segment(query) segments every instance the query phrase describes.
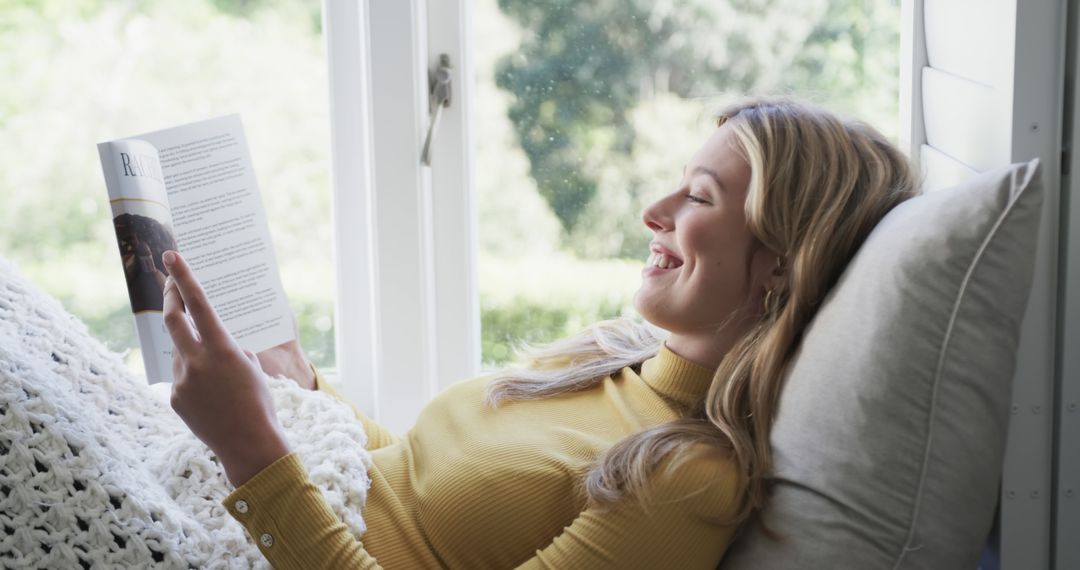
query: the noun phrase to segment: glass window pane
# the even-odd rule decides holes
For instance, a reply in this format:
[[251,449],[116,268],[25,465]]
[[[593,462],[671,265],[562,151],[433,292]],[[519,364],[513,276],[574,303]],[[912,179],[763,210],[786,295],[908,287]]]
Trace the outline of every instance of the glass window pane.
[[474,122],[479,220],[482,357],[485,370],[507,362],[517,341],[553,341],[600,319],[633,314],[632,302],[652,234],[640,220],[643,208],[678,183],[684,163],[711,133],[713,112],[743,95],[789,93],[869,122],[895,141],[898,130],[899,1],[787,0],[768,2],[685,0],[670,2],[632,2],[578,0],[538,3],[527,0],[475,0],[474,7],[475,94]]
[[328,97],[319,0],[197,0],[170,2],[163,0],[7,1],[0,17],[0,75],[8,79],[0,93],[0,201],[0,254],[18,264],[23,272],[88,324],[91,332],[116,351],[128,350],[127,363],[140,375],[143,369],[95,143],[235,112],[243,119],[287,294],[300,323],[302,345],[316,364],[327,369],[334,366],[333,299],[334,274],[331,252]]

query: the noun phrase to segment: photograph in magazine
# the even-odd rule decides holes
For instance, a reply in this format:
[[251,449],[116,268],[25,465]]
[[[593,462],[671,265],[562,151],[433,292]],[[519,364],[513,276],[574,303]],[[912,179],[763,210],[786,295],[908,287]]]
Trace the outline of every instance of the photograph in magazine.
[[125,211],[113,219],[133,312],[163,310],[163,291],[168,271],[160,259],[164,251],[177,249],[176,240],[166,218],[167,210],[161,204],[124,200]]

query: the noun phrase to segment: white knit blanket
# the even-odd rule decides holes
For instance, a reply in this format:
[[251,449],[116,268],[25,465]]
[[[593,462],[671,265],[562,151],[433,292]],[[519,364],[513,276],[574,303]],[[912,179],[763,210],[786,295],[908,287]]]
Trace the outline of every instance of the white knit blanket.
[[[10,263],[0,258],[0,551],[0,568],[270,568],[242,526],[228,515],[220,503],[232,489],[217,458],[188,429],[175,412],[124,366],[119,357],[89,335],[85,325],[19,275]],[[326,393],[303,390],[288,378],[272,378],[268,384],[289,442],[336,513],[359,539],[365,528],[360,514],[370,482],[367,471],[371,464],[363,429],[349,408]]]

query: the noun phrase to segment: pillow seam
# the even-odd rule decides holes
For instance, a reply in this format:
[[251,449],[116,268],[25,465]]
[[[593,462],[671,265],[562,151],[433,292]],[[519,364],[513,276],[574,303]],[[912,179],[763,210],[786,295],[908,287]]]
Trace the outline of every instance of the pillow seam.
[[[917,523],[921,510],[925,488],[930,454],[933,447],[934,426],[936,418],[938,394],[945,361],[949,351],[952,333],[974,271],[979,265],[987,248],[996,237],[1001,226],[1014,210],[1018,201],[1027,194],[1031,179],[1030,172],[1025,172],[1024,187],[1012,197],[982,242],[966,272],[955,300],[941,348],[933,382],[929,419],[928,433],[915,498],[915,503],[906,537],[892,570],[897,570],[904,561],[907,553],[922,548],[911,546],[915,538]],[[1011,184],[1015,185],[1018,173],[1014,170],[1010,177]]]

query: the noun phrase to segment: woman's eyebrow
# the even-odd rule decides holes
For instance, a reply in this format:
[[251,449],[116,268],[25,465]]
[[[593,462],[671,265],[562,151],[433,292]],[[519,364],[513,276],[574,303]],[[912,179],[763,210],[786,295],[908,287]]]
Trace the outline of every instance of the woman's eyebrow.
[[[696,175],[701,173],[708,174],[715,182],[720,189],[726,190],[725,186],[721,181],[719,175],[714,171],[706,167],[702,166],[696,166],[692,173],[692,174]],[[684,165],[684,177],[685,175],[686,165]]]

